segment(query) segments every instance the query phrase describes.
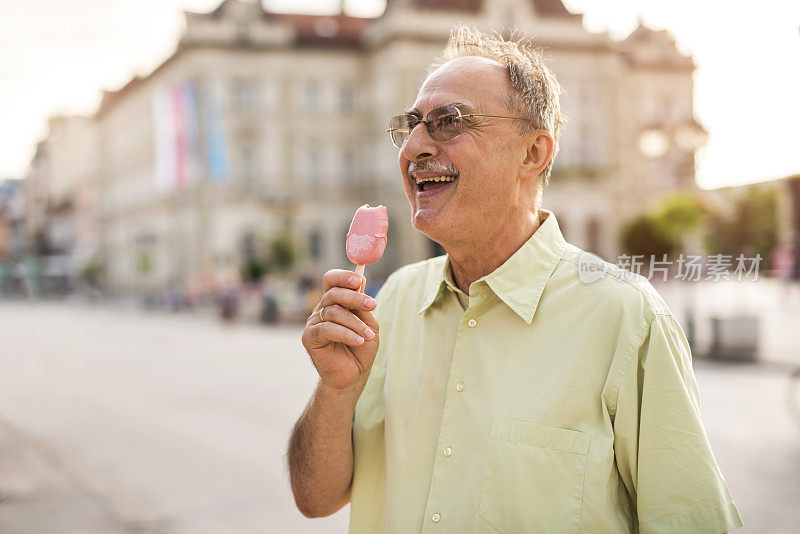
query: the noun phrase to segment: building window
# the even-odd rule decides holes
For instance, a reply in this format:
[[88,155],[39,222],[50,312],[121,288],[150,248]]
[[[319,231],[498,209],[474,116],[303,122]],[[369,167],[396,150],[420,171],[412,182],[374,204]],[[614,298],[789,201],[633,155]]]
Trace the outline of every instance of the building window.
[[347,113],[355,111],[356,108],[355,93],[354,87],[350,83],[346,83],[342,85],[340,92],[340,108],[342,112]]
[[313,230],[309,235],[309,245],[308,243],[309,254],[312,260],[321,260],[323,255],[323,245],[322,236],[319,230]]
[[305,83],[304,94],[304,102],[303,104],[305,109],[310,112],[315,112],[320,110],[320,91],[319,84],[315,81],[309,81]]
[[354,149],[350,148],[346,148],[342,153],[342,174],[344,183],[348,185],[354,185],[358,183],[358,172],[356,154]]
[[251,111],[260,109],[260,98],[261,88],[259,80],[251,79],[237,78],[231,81],[231,102],[232,108],[236,111]]
[[309,184],[313,186],[321,185],[322,181],[321,177],[322,173],[322,157],[319,147],[313,146],[308,149],[306,166],[306,170]]
[[249,144],[241,147],[240,151],[241,159],[241,169],[243,181],[247,183],[254,183],[259,173],[258,157],[255,148]]
[[594,167],[598,165],[598,152],[594,132],[589,124],[585,122],[579,125],[580,160],[579,165],[583,167]]
[[255,233],[252,231],[248,230],[243,233],[240,243],[241,257],[243,265],[248,265],[257,262],[258,253],[257,246],[257,241]]
[[245,22],[241,22],[237,24],[237,37],[239,41],[246,42],[249,38],[249,25]]
[[265,138],[259,146],[260,150],[260,164],[261,168],[260,173],[264,182],[273,185],[281,184],[283,179],[281,173],[283,168],[285,155],[282,152],[282,141],[280,133],[270,132],[270,137]]
[[659,99],[659,116],[660,122],[667,122],[673,118],[673,114],[675,111],[672,100],[669,96],[665,95],[661,95]]

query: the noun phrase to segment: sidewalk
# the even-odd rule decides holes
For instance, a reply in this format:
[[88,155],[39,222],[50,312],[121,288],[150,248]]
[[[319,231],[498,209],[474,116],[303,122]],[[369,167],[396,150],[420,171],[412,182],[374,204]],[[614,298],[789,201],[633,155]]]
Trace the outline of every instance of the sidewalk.
[[140,531],[133,525],[125,526],[116,521],[109,503],[100,496],[92,494],[63,468],[56,453],[34,439],[26,436],[4,419],[0,417],[0,524],[2,531],[11,534],[37,534],[48,533],[71,534],[121,534]]
[[316,384],[316,374],[300,343],[300,331],[295,327],[264,328],[243,324],[221,324],[212,318],[187,314],[156,314],[54,303],[0,303],[0,456],[0,486],[7,497],[0,505],[0,533],[5,534],[294,534],[339,534],[347,531],[348,509],[325,519],[306,520],[295,507],[288,482],[284,457],[289,432]]

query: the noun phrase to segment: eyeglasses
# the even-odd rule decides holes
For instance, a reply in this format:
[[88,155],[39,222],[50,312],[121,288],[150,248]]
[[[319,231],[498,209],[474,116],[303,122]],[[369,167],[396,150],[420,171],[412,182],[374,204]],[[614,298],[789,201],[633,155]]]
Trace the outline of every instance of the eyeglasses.
[[464,131],[464,118],[477,117],[496,118],[518,120],[531,120],[526,118],[489,115],[481,114],[462,114],[461,110],[455,105],[447,105],[435,109],[429,112],[425,120],[414,114],[408,113],[392,117],[387,130],[395,147],[401,148],[414,128],[421,123],[425,124],[430,137],[437,141],[448,141],[456,138]]

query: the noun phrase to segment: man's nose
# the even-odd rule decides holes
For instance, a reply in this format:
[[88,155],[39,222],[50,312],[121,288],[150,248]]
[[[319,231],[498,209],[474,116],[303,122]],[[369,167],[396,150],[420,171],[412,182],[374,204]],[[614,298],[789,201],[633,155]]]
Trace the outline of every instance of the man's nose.
[[410,161],[419,161],[433,157],[439,154],[439,148],[437,144],[431,137],[424,123],[420,123],[412,129],[403,146],[402,151],[405,158]]

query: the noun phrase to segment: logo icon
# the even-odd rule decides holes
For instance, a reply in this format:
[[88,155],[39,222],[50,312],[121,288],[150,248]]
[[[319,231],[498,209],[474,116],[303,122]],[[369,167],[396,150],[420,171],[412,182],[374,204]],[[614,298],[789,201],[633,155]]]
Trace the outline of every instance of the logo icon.
[[582,251],[578,259],[578,276],[582,283],[591,283],[595,282],[603,277],[605,273],[605,262],[597,256],[588,252]]

